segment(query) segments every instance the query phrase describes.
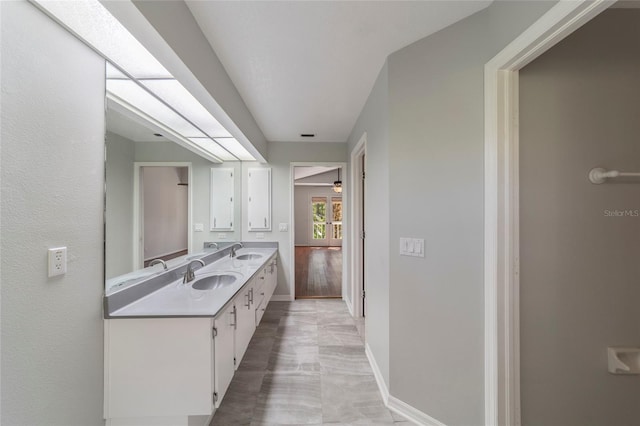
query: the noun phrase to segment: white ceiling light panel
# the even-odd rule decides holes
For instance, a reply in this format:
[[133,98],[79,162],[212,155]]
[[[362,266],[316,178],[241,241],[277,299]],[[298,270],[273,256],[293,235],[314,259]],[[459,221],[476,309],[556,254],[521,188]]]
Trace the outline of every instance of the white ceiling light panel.
[[235,138],[232,137],[228,138],[215,138],[215,141],[221,145],[229,151],[239,159],[243,161],[255,161],[255,159]]
[[154,119],[177,132],[185,138],[202,137],[206,136],[190,123],[134,82],[130,80],[107,80],[107,91],[148,115]]
[[238,161],[238,159],[223,148],[218,144],[211,139],[206,137],[204,138],[189,138],[190,141],[206,151],[219,158],[224,161]]
[[231,135],[199,102],[181,83],[174,79],[168,79],[164,80],[142,80],[141,83],[191,121],[210,137],[231,137]]
[[125,27],[96,0],[74,1],[58,1],[34,0],[39,7],[46,11],[74,33],[84,40],[112,62],[117,65],[136,78],[171,78],[171,75],[136,38],[131,35]]

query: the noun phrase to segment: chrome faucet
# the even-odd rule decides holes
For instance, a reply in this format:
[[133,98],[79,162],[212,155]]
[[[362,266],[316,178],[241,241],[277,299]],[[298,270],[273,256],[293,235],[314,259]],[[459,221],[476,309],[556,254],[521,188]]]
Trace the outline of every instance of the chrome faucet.
[[158,258],[158,259],[152,259],[148,265],[150,267],[154,266],[161,263],[165,271],[168,270],[166,263],[164,260]]
[[233,244],[232,244],[229,257],[233,259],[236,255],[236,246],[238,246],[241,248],[243,248],[244,247],[242,243],[238,242]]
[[192,260],[187,266],[187,267],[186,271],[184,275],[183,282],[185,284],[195,279],[195,274],[193,269],[192,268],[192,264],[196,263],[200,263],[203,267],[205,266],[205,262],[200,259],[195,259],[197,260]]
[[213,248],[218,249],[219,247],[219,245],[217,243],[213,242],[208,242],[210,243],[206,243],[206,247],[209,248]]

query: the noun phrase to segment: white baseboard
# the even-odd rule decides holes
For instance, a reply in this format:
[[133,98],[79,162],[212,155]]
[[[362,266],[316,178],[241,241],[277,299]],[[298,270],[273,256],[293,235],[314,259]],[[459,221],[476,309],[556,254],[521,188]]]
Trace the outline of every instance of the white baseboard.
[[446,426],[445,424],[398,399],[389,394],[389,391],[373,354],[368,344],[365,344],[365,353],[368,359],[372,369],[384,403],[391,410],[397,413],[417,425],[424,426]]
[[368,359],[372,369],[381,394],[385,405],[388,405],[389,395],[388,387],[385,382],[381,372],[374,357],[368,344],[365,344],[365,353]]
[[282,302],[286,301],[287,302],[292,301],[292,299],[290,295],[273,295],[270,300],[271,301]]
[[346,304],[348,308],[348,310],[351,316],[354,317],[353,306],[351,302],[347,297],[343,296],[343,300]]
[[445,424],[398,399],[390,395],[388,399],[387,407],[391,410],[399,414],[415,424],[423,426],[446,426]]

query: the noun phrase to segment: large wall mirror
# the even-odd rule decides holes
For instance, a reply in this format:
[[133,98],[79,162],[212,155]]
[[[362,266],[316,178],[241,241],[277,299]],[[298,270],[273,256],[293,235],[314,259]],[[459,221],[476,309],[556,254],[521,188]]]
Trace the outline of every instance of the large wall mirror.
[[[160,272],[164,269],[162,264],[148,265],[154,259],[161,259],[171,266],[185,261],[188,256],[205,251],[205,242],[225,243],[241,239],[241,161],[215,162],[184,147],[179,137],[171,129],[154,119],[152,114],[135,107],[124,100],[125,94],[109,92],[109,79],[113,77],[115,71],[108,66],[107,73],[106,130],[105,239],[105,287],[108,292]],[[214,225],[211,212],[211,193],[219,185],[229,185],[231,181],[232,191],[222,192],[232,200],[231,219],[224,220],[230,225]],[[224,169],[224,180],[220,171]]]

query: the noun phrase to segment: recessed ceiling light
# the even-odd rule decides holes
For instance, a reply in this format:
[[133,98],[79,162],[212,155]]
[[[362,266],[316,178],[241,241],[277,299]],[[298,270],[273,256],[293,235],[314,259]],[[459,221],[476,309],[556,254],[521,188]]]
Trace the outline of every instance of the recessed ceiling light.
[[163,137],[163,135],[159,133],[154,133],[153,135],[157,137]]
[[302,137],[307,138],[315,137],[315,134],[309,133],[304,133],[299,135]]

